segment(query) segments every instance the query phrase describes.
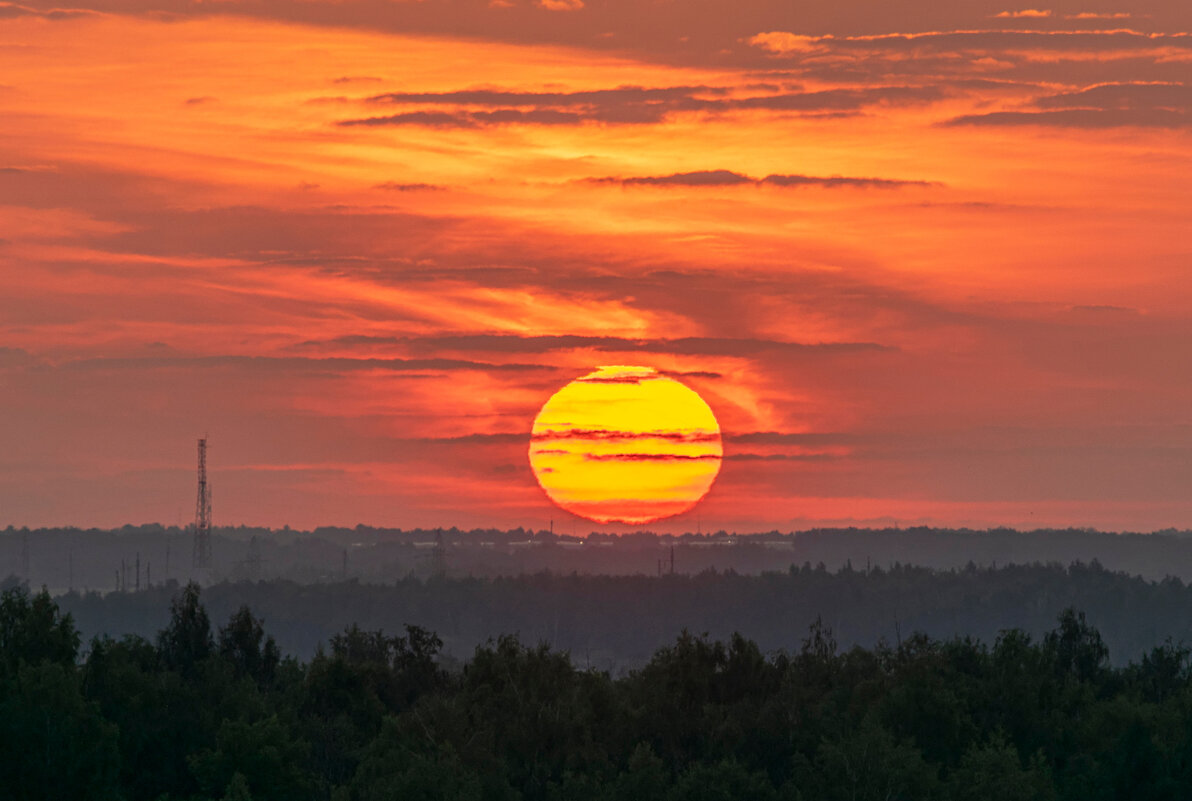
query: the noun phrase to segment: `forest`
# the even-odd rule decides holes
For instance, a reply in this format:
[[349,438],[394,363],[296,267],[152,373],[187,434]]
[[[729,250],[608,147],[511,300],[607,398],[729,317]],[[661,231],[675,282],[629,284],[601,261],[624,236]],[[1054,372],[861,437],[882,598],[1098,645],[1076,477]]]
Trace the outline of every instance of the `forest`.
[[[824,564],[833,571],[847,564],[888,568],[896,562],[940,569],[1043,563],[1099,562],[1107,568],[1159,581],[1170,575],[1192,582],[1192,532],[1171,530],[1150,533],[1104,532],[1087,529],[989,530],[919,528],[859,529],[820,529],[791,532],[732,533],[720,530],[672,535],[648,532],[564,534],[542,529],[391,529],[359,525],[352,527],[322,527],[307,531],[240,526],[215,528],[212,537],[213,572],[207,579],[215,582],[284,579],[305,584],[356,579],[363,583],[388,583],[407,577],[425,578],[438,573],[454,578],[513,576],[544,571],[596,575],[653,575],[670,570],[673,549],[675,573],[693,574],[712,569],[751,574],[785,570],[792,564]],[[193,533],[186,527],[150,524],[109,529],[48,528],[32,529],[8,527],[0,531],[0,576],[15,575],[33,587],[45,585],[53,592],[131,589],[191,578]]]
[[1043,637],[1008,628],[988,642],[969,637],[937,639],[912,632],[870,648],[841,648],[823,620],[811,623],[797,648],[767,652],[740,634],[719,640],[684,631],[637,668],[618,675],[578,664],[568,652],[502,635],[484,642],[461,664],[443,664],[438,634],[412,624],[392,633],[349,625],[305,662],[284,654],[249,606],[213,622],[197,585],[188,584],[172,597],[164,626],[152,636],[98,637],[85,644],[73,620],[48,594],[11,586],[0,597],[0,784],[8,798],[161,801],[506,799],[510,801],[728,801],[1031,800],[1183,799],[1192,794],[1192,664],[1188,648],[1168,642],[1117,668],[1101,635],[1078,610],[1064,609]]
[[[809,563],[755,575],[709,569],[695,574],[616,576],[546,573],[500,577],[406,577],[384,584],[352,580],[310,584],[278,580],[223,582],[205,588],[205,601],[215,618],[225,619],[244,604],[265,620],[282,650],[304,660],[313,657],[316,648],[351,624],[394,632],[409,624],[435,631],[443,642],[443,655],[462,660],[490,638],[515,633],[528,643],[548,642],[557,649],[570,651],[579,664],[616,672],[644,665],[657,649],[673,641],[682,629],[724,640],[739,632],[765,651],[797,648],[811,622],[820,616],[843,647],[871,647],[918,630],[939,639],[968,635],[992,642],[1002,629],[1015,628],[1042,637],[1065,607],[1080,608],[1102,633],[1115,665],[1139,658],[1168,637],[1192,642],[1192,588],[1176,577],[1156,581],[1109,570],[1095,563],[1011,565],[940,570],[896,564],[887,568],[846,565],[835,571]],[[135,634],[151,637],[166,624],[168,605],[181,586],[173,582],[138,591],[57,595],[57,604],[71,614],[83,636]]]

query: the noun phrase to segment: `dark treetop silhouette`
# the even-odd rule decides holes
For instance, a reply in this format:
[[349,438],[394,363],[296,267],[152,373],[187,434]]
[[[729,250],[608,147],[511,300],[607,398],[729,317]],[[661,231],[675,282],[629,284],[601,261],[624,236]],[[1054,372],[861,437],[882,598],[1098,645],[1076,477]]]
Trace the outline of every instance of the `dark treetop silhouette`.
[[1192,792],[1192,678],[1188,650],[1166,643],[1124,668],[1110,667],[1107,647],[1082,614],[1066,609],[1055,628],[1038,641],[1017,630],[1004,631],[990,644],[963,637],[942,641],[910,634],[896,644],[840,651],[829,629],[817,620],[797,650],[767,655],[743,636],[722,642],[684,633],[637,670],[620,677],[576,667],[568,654],[503,636],[480,646],[466,664],[448,671],[437,659],[441,643],[435,634],[411,625],[398,637],[350,626],[306,663],[282,657],[260,621],[243,607],[214,632],[196,586],[190,584],[173,599],[168,622],[153,641],[135,636],[95,639],[83,653],[73,622],[48,596],[9,588],[0,599],[0,784],[13,799],[510,799],[545,800],[848,799],[1179,799]]

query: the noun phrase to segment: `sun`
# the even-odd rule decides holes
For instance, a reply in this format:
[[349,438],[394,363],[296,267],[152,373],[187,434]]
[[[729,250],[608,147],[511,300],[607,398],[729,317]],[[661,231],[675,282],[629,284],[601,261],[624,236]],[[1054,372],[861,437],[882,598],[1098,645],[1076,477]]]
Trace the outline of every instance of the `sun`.
[[695,391],[647,366],[604,366],[564,386],[548,400],[534,420],[528,457],[539,483],[554,502],[569,512],[600,523],[642,524],[688,511],[708,492],[719,472],[723,451],[719,426],[711,409]]

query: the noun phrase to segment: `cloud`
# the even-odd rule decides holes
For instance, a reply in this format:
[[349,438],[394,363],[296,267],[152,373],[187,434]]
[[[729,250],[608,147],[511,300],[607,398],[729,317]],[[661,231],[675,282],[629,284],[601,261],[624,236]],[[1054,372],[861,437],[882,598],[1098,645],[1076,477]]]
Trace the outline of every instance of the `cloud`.
[[744,184],[757,184],[756,180],[744,175],[727,170],[709,170],[674,174],[662,176],[634,177],[622,178],[610,177],[587,179],[596,183],[615,183],[627,186],[732,186]]
[[782,31],[761,32],[746,40],[749,45],[778,54],[787,54],[793,52],[815,50],[824,40],[820,37],[801,35]]
[[837,454],[817,453],[793,454],[767,454],[745,453],[724,454],[723,459],[727,461],[746,461],[759,462],[781,461],[814,462],[835,461],[846,457]]
[[938,86],[887,86],[757,94],[741,97],[733,96],[727,87],[685,86],[647,88],[630,86],[575,92],[521,92],[494,90],[468,90],[434,93],[387,93],[365,99],[373,105],[453,107],[450,111],[421,108],[387,115],[340,120],[338,126],[414,126],[470,128],[507,124],[574,125],[591,122],[614,124],[648,124],[661,122],[676,113],[720,114],[746,110],[805,112],[857,112],[872,105],[901,105],[934,102],[946,96]]
[[881,54],[912,54],[918,57],[935,52],[985,52],[1002,55],[1025,51],[1052,51],[1082,53],[1117,51],[1158,51],[1174,48],[1183,50],[1192,49],[1192,35],[1183,32],[1165,33],[1149,33],[1125,29],[1100,31],[1078,30],[974,30],[949,30],[845,36],[829,35],[810,37],[771,31],[748,39],[749,43],[774,55],[797,57],[820,57],[827,51],[866,51]]
[[354,335],[325,340],[308,340],[291,347],[295,350],[321,350],[326,348],[392,345],[428,353],[447,351],[537,354],[563,350],[591,349],[601,352],[642,352],[697,356],[747,357],[769,352],[786,356],[894,352],[897,348],[871,342],[822,342],[806,343],[753,338],[710,337],[654,338],[635,339],[609,336],[560,335],[525,336],[513,334],[445,334],[425,337],[381,337]]
[[374,185],[373,188],[382,190],[403,192],[418,191],[440,191],[446,188],[442,186],[425,183],[403,183],[390,181]]
[[939,184],[930,181],[835,176],[825,177],[802,175],[772,174],[760,179],[724,169],[688,172],[657,176],[587,178],[586,182],[627,186],[674,186],[697,187],[712,186],[716,187],[748,185],[757,186],[797,187],[814,186],[829,188],[851,187],[856,188],[900,188],[910,186],[938,186]]
[[127,358],[102,357],[73,360],[56,365],[57,369],[70,370],[98,370],[196,368],[249,368],[253,370],[342,372],[366,370],[377,370],[397,372],[434,372],[468,370],[492,372],[555,370],[554,366],[533,364],[498,364],[452,359],[437,358],[423,359],[328,357],[324,358],[221,355],[215,356],[131,357]]
[[[855,72],[867,81],[885,81],[902,70],[917,71],[927,65],[955,72],[974,68],[969,59],[898,59],[893,72],[875,58],[839,63],[827,51],[854,46],[848,40],[881,31],[905,30],[908,18],[919,31],[946,33],[959,28],[987,26],[1002,4],[931,3],[921,0],[912,5],[861,1],[800,6],[797,23],[803,31],[834,31],[835,39],[782,29],[792,24],[788,3],[777,0],[739,0],[728,15],[718,3],[649,2],[649,13],[643,13],[641,0],[606,0],[582,8],[577,0],[431,0],[401,3],[400,13],[394,13],[394,0],[314,0],[300,3],[268,2],[196,2],[192,0],[88,0],[80,4],[112,14],[160,15],[164,19],[234,15],[305,25],[367,30],[422,37],[445,37],[528,46],[570,46],[613,52],[643,61],[715,68],[764,66],[778,56],[802,63],[804,69],[826,68],[837,84]],[[1058,10],[1049,17],[994,17],[994,24],[1054,24],[1065,18],[1074,24],[1127,18],[1109,13],[1063,14]],[[1142,15],[1156,20],[1156,27],[1186,25],[1187,10],[1170,1],[1164,9],[1151,4]],[[23,0],[24,6],[8,4],[13,13],[28,13],[34,6],[49,15],[53,0]],[[906,52],[900,45],[889,45],[889,53]],[[874,54],[886,44],[874,45]],[[1073,1],[1067,8],[1081,8]]]
[[719,461],[723,457],[719,454],[685,454],[663,453],[613,453],[611,454],[583,454],[584,461],[630,461],[634,462],[645,461],[657,462],[662,461]]
[[1192,87],[1180,83],[1162,82],[1115,82],[1095,85],[1079,90],[1036,98],[1031,105],[1039,111],[1003,111],[957,117],[944,124],[953,126],[964,125],[1010,126],[1015,125],[1051,125],[1064,127],[1101,128],[1130,126],[1168,128],[1186,128],[1192,121]]
[[577,382],[595,384],[616,384],[639,385],[644,381],[653,380],[657,380],[655,373],[648,376],[637,375],[586,376],[576,379]]
[[1027,112],[1005,111],[956,117],[942,124],[946,126],[1016,126],[1039,125],[1061,127],[1097,129],[1123,127],[1184,128],[1192,124],[1192,117],[1187,112],[1165,109],[1123,110],[1071,109],[1058,111]]
[[995,18],[1011,18],[1015,19],[1028,18],[1048,18],[1054,15],[1052,10],[1027,9],[1013,11],[1002,11],[992,16]]
[[679,443],[711,443],[721,440],[721,434],[708,431],[688,431],[656,430],[636,432],[607,429],[590,429],[568,428],[556,430],[535,432],[531,439],[535,441],[581,440],[596,441],[628,441],[642,439],[658,439]]
[[934,102],[945,98],[948,92],[937,86],[893,85],[861,88],[832,89],[812,92],[795,92],[727,100],[723,104],[725,110],[749,109],[779,111],[858,111],[874,105],[910,105]]
[[367,98],[371,104],[407,106],[454,106],[456,110],[449,112],[421,110],[363,119],[342,121],[340,125],[402,125],[415,124],[445,127],[477,127],[483,125],[522,123],[553,125],[581,123],[587,121],[636,124],[657,122],[673,111],[704,109],[709,100],[727,94],[727,89],[704,86],[682,86],[651,88],[623,86],[611,89],[570,92],[526,92],[491,90],[466,90],[432,93],[388,93]]
[[1138,309],[1129,307],[1109,304],[1096,304],[1092,305],[1076,305],[1072,307],[1072,311],[1096,313],[1126,314],[1139,314]]
[[418,125],[434,127],[476,128],[477,124],[466,115],[456,114],[445,112],[408,112],[389,116],[354,119],[339,121],[337,125],[346,127],[361,126]]
[[408,442],[415,442],[420,444],[439,445],[514,444],[525,443],[528,439],[527,433],[478,433],[449,437],[433,437],[403,438],[399,441]]
[[581,114],[551,110],[524,111],[517,109],[501,109],[487,112],[411,112],[379,117],[348,120],[337,122],[341,126],[389,126],[412,125],[451,128],[475,128],[483,126],[506,124],[573,125],[583,122],[585,118]]
[[942,186],[939,182],[934,181],[835,176],[825,177],[798,175],[770,175],[760,181],[761,183],[779,186],[818,186],[830,188],[844,187],[863,188],[899,188],[911,186],[927,187]]
[[600,106],[615,104],[682,102],[696,95],[724,96],[730,92],[727,88],[702,85],[649,88],[634,86],[622,86],[618,88],[569,92],[527,92],[477,89],[445,92],[387,93],[368,98],[368,102],[405,105],[413,103],[490,106]]
[[95,15],[99,13],[89,9],[79,8],[65,9],[61,8],[39,9],[28,6],[7,2],[0,2],[0,19],[12,18],[26,16],[32,16],[52,20],[62,20]]
[[1107,13],[1089,12],[1082,12],[1073,14],[1066,14],[1063,19],[1072,20],[1118,20],[1129,19],[1133,17],[1132,13],[1124,12],[1111,12]]
[[6,347],[0,346],[0,369],[16,367],[25,367],[38,364],[39,360],[24,349]]
[[1062,93],[1035,100],[1034,105],[1042,109],[1077,108],[1104,110],[1170,110],[1187,112],[1192,106],[1192,86],[1173,83],[1111,83],[1097,85],[1073,92]]
[[853,434],[834,432],[822,432],[792,433],[768,431],[748,432],[724,435],[728,441],[734,443],[781,446],[822,446],[851,444],[858,440],[858,436]]

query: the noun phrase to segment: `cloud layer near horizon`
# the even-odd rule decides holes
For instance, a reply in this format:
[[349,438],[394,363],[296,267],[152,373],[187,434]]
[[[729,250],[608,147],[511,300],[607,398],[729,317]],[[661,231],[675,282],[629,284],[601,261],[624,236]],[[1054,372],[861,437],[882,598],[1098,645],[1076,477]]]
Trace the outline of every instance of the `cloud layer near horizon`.
[[700,513],[706,525],[742,530],[834,523],[1040,524],[1140,528],[1192,525],[1192,312],[1190,277],[1192,184],[1192,13],[1187,4],[1146,0],[1115,11],[1070,1],[1030,10],[993,2],[896,4],[859,0],[802,9],[796,29],[785,2],[664,4],[458,0],[331,2],[103,0],[65,9],[44,2],[0,3],[0,265],[7,289],[0,297],[0,524],[177,522],[191,504],[193,437],[209,433],[219,521],[271,524],[541,525],[556,513],[534,482],[526,458],[533,415],[559,386],[601,364],[647,364],[699,391],[724,429],[724,467]]

